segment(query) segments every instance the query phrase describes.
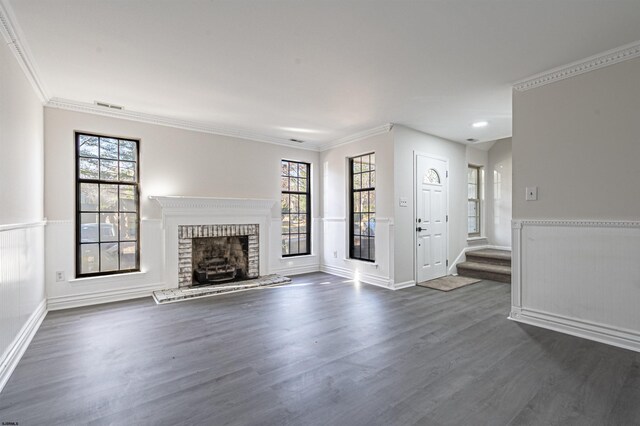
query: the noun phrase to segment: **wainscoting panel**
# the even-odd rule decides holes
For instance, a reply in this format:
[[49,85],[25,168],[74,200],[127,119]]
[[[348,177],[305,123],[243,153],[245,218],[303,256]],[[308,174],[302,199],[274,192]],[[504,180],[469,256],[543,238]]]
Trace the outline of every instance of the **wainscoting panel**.
[[[323,252],[321,271],[351,279],[357,279],[363,282],[391,289],[396,289],[393,279],[393,257],[394,225],[392,220],[388,218],[376,218],[376,235],[375,242],[376,246],[375,263],[349,259],[348,240],[348,226],[346,218],[323,218]],[[399,289],[416,283],[401,283]]]
[[[163,267],[163,232],[160,220],[141,219],[140,239],[141,273],[136,273],[75,279],[75,238],[74,221],[68,220],[48,221],[46,229],[46,284],[49,306],[49,310],[62,309],[141,297],[150,296],[153,290],[164,288],[166,284],[162,275]],[[63,271],[65,279],[61,281],[56,281],[56,275],[57,271]]]
[[0,226],[0,384],[0,392],[46,314],[46,307],[44,277],[44,228],[45,222],[36,222],[21,224]]
[[512,306],[511,319],[529,323],[634,350],[640,351],[640,253],[640,222],[592,221],[530,221],[513,221],[513,261]]

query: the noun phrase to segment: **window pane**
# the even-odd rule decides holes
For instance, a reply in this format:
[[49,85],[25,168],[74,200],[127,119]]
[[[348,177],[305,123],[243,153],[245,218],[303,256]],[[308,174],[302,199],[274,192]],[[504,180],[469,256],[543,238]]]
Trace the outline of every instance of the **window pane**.
[[308,173],[309,165],[307,164],[300,164],[299,167],[299,176],[304,178],[308,178]]
[[476,184],[478,183],[477,174],[478,169],[469,167],[468,170],[468,182],[471,184]]
[[289,236],[287,235],[283,235],[282,238],[282,254],[285,255],[289,254]]
[[297,195],[291,194],[290,197],[290,211],[296,213],[299,211],[299,196]]
[[376,177],[376,173],[375,171],[371,171],[370,174],[370,185],[372,188],[375,187],[376,182],[375,175]]
[[84,243],[89,242],[99,242],[98,227],[98,213],[82,213],[80,216],[80,242]]
[[120,211],[136,211],[137,202],[137,198],[134,186],[130,185],[120,185],[119,189],[120,191]]
[[118,242],[114,243],[104,243],[100,244],[100,271],[103,272],[113,271],[119,269],[118,266],[119,255]]
[[102,184],[100,186],[100,211],[117,211],[118,207],[118,185]]
[[121,215],[120,230],[120,240],[124,241],[128,241],[137,240],[138,236],[137,227],[138,229],[137,218],[137,213],[126,213]]
[[306,214],[300,214],[298,216],[299,232],[302,233],[306,233],[307,229],[307,218]]
[[290,198],[289,194],[282,194],[281,197],[281,209],[282,213],[288,213],[290,210]]
[[118,213],[100,213],[100,242],[113,241],[118,241]]
[[361,248],[361,257],[368,260],[370,259],[369,255],[370,241],[373,239],[362,237],[360,242]]
[[289,175],[293,177],[297,177],[298,175],[298,168],[296,163],[289,163]]
[[369,260],[375,260],[375,238],[369,238],[369,242],[368,240],[369,246]]
[[299,212],[302,213],[307,213],[307,196],[305,195],[299,195]]
[[376,211],[375,207],[376,203],[375,198],[376,200],[376,194],[374,190],[370,191],[368,191],[369,197],[369,212],[374,212]]
[[296,214],[290,214],[289,217],[289,221],[290,233],[295,234],[293,233],[297,234],[299,231],[299,222],[298,215]]
[[82,274],[99,272],[99,244],[80,244],[81,268],[81,272]]
[[79,135],[79,152],[80,156],[89,157],[98,157],[98,138],[93,136],[83,135]]
[[288,176],[289,167],[288,162],[284,161],[281,161],[281,176]]
[[132,161],[137,161],[136,143],[132,141],[120,140],[120,146],[119,157],[121,160]]
[[106,138],[100,138],[100,158],[118,159],[118,142],[116,139]]
[[353,195],[353,208],[354,212],[360,212],[361,210],[361,193],[359,192],[354,192]]
[[475,217],[469,217],[468,220],[468,233],[476,233],[478,232],[477,225],[477,221]]
[[472,199],[478,198],[477,195],[477,185],[472,184],[468,184],[468,198],[474,198]]
[[361,206],[360,211],[363,212],[368,212],[369,210],[369,200],[368,202],[369,197],[369,193],[368,191],[360,192],[361,196]]
[[362,176],[362,180],[361,185],[362,183],[362,188],[369,188],[370,186],[370,174],[368,173],[363,173]]
[[80,207],[81,211],[98,211],[98,191],[99,185],[95,184],[82,183],[80,186]]
[[282,226],[281,228],[281,232],[283,235],[289,233],[289,215],[287,214],[283,214],[281,217]]
[[359,157],[357,158],[355,158],[351,161],[353,161],[353,170],[352,168],[353,173],[359,173],[362,171],[361,160]]
[[296,234],[292,234],[294,235],[290,235],[290,249],[289,254],[297,254],[299,253],[298,246],[298,235]]
[[367,155],[362,157],[361,156],[362,167],[362,171],[364,172],[369,171],[369,156]]
[[82,179],[99,179],[99,160],[97,159],[80,158],[79,165],[79,177]]
[[375,170],[375,153],[371,153],[373,154],[370,154],[370,170]]
[[375,236],[375,230],[376,224],[375,215],[370,215],[369,218],[369,235],[371,236]]
[[356,189],[361,189],[361,174],[357,174],[353,176],[353,188]]
[[136,247],[136,242],[124,242],[120,244],[120,269],[125,270],[130,269],[134,269],[137,267],[136,256],[137,258]]
[[355,235],[353,242],[353,257],[358,258],[362,257],[361,256],[360,237],[356,236]]
[[298,178],[298,190],[301,192],[306,192],[307,190],[307,179],[302,178]]
[[289,190],[289,178],[285,177],[281,177],[281,190],[285,191]]
[[299,253],[301,254],[308,253],[309,251],[307,244],[307,238],[306,234],[300,234],[299,239]]
[[120,162],[119,165],[120,166],[119,171],[119,180],[124,181],[136,182],[135,167],[135,163],[129,162]]
[[360,224],[362,215],[360,214],[354,214],[353,217],[353,229],[354,235],[359,235],[360,233]]
[[118,161],[104,160],[100,160],[100,179],[103,180],[114,180],[114,181],[118,179]]
[[477,214],[477,203],[474,201],[468,201],[468,216],[471,217],[473,216],[474,218]]
[[293,177],[291,178],[290,179],[289,186],[289,190],[292,191],[298,191],[298,178]]

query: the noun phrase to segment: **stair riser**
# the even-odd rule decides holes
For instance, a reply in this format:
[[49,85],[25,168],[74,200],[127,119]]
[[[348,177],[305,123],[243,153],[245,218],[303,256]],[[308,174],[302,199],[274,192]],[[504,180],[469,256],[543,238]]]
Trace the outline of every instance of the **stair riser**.
[[468,277],[489,280],[506,283],[511,283],[511,274],[504,274],[486,271],[482,271],[466,269],[458,266],[458,275]]
[[496,265],[511,266],[511,260],[509,259],[492,258],[483,256],[474,256],[471,252],[466,254],[466,260],[473,262],[491,264]]

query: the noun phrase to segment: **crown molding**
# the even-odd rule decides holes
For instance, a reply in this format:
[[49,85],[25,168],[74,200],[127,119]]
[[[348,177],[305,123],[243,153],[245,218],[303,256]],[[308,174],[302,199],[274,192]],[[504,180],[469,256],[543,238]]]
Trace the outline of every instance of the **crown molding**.
[[318,144],[308,143],[301,144],[283,139],[264,135],[240,129],[225,128],[201,122],[190,121],[152,114],[145,113],[128,110],[119,110],[111,109],[88,103],[58,98],[53,98],[46,103],[47,107],[92,114],[115,118],[188,130],[255,141],[262,142],[306,150],[319,151]]
[[6,0],[0,0],[0,31],[10,49],[16,58],[26,77],[33,87],[41,102],[45,103],[48,99],[47,90],[38,75],[37,69],[32,59],[28,49],[21,36],[21,32],[11,8]]
[[324,151],[358,141],[363,139],[381,134],[388,133],[393,127],[393,123],[389,123],[370,129],[366,130],[344,137],[333,142],[328,143],[321,146],[320,151]]
[[604,52],[570,64],[547,71],[514,83],[513,88],[517,91],[525,91],[568,78],[628,60],[640,57],[640,40],[632,43]]

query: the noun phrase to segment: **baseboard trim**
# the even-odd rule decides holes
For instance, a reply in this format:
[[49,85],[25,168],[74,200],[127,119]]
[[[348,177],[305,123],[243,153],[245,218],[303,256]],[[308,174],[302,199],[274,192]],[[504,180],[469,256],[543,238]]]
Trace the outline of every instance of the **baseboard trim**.
[[275,273],[281,275],[287,276],[292,275],[290,276],[296,275],[317,272],[321,271],[320,265],[317,264],[313,265],[307,265],[295,266],[283,268],[275,268],[271,270],[271,273]]
[[627,330],[617,329],[604,325],[580,320],[568,317],[530,309],[523,309],[513,305],[508,319],[518,322],[536,326],[606,344],[638,352],[640,352],[640,334]]
[[147,297],[151,297],[153,291],[162,289],[167,287],[164,283],[154,283],[135,287],[82,294],[67,296],[50,297],[48,300],[48,309],[52,311],[93,305],[113,302],[140,298]]
[[407,281],[399,283],[394,283],[393,286],[393,290],[398,290],[406,288],[415,286],[416,284],[415,280],[410,280],[408,281]]
[[1,392],[11,376],[39,328],[47,313],[47,300],[43,299],[36,309],[31,315],[18,334],[0,361],[0,392]]
[[[358,278],[361,282],[392,290],[396,290],[393,286],[391,281],[387,278],[376,276],[369,274],[358,272]],[[353,280],[356,276],[356,272],[349,269],[331,265],[321,265],[321,271],[323,272]]]

